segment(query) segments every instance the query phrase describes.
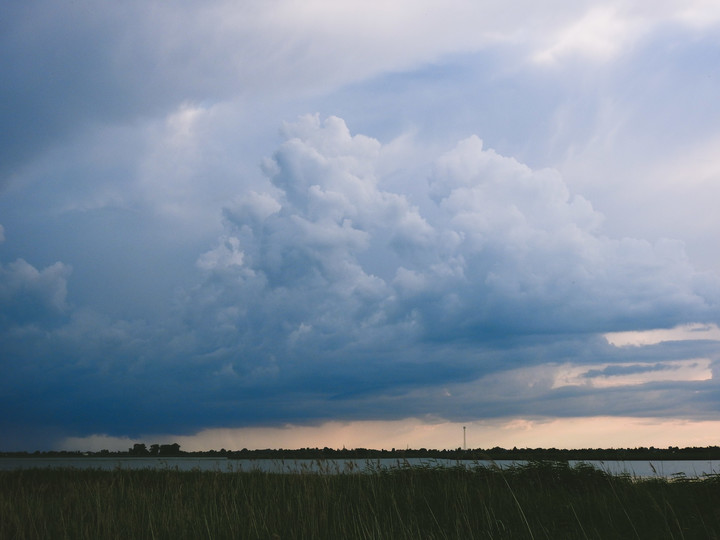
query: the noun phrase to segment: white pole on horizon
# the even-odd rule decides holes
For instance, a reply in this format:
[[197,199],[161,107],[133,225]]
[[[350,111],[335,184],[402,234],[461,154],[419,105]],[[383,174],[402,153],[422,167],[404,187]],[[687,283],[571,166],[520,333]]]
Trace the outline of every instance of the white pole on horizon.
[[467,449],[466,444],[466,426],[463,426],[463,450],[465,450]]

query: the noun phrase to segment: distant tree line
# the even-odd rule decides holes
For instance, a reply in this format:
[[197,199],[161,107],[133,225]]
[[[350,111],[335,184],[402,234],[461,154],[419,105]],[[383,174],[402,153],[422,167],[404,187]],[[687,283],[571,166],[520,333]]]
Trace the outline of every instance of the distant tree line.
[[578,460],[632,461],[637,460],[720,460],[720,446],[678,448],[671,446],[667,448],[643,447],[627,449],[595,449],[517,448],[507,449],[499,447],[488,449],[447,449],[441,450],[421,448],[417,449],[368,449],[364,448],[342,449],[321,448],[238,450],[181,451],[179,444],[151,444],[149,448],[145,443],[137,443],[126,451],[101,450],[97,452],[64,451],[28,452],[1,452],[0,457],[181,457],[224,457],[230,459],[375,459],[392,458],[403,459],[407,458],[465,460],[559,461]]
[[158,457],[181,456],[187,453],[180,451],[180,445],[176,443],[168,444],[152,444],[148,450],[147,446],[143,443],[137,443],[127,451],[130,456],[143,457]]

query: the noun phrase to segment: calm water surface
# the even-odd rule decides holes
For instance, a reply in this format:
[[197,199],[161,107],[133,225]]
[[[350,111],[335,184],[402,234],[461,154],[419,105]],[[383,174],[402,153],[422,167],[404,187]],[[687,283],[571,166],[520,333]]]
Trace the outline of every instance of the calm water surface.
[[[238,460],[222,458],[196,457],[161,458],[94,458],[0,458],[0,470],[14,470],[36,468],[65,468],[110,470],[165,469],[185,471],[197,470],[204,471],[237,472],[259,471],[274,473],[301,473],[306,472],[332,474],[347,473],[356,473],[413,466],[446,467],[464,466],[470,468],[479,466],[504,468],[527,463],[522,461],[499,460],[494,462],[482,460],[476,461],[413,458],[408,460],[394,458],[382,459],[337,459],[315,460],[292,459],[288,460],[268,459]],[[571,466],[581,463],[586,463],[615,475],[624,474],[639,477],[658,477],[671,478],[675,476],[698,477],[720,473],[720,461],[682,461],[678,460],[658,461],[569,461]]]

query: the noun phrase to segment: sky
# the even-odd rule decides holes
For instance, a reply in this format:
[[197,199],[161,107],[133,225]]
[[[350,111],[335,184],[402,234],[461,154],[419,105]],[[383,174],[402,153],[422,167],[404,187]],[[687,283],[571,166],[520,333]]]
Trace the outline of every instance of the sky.
[[608,447],[716,445],[720,434],[720,157],[720,4],[704,0],[619,1],[437,0],[197,0],[120,2],[30,0],[5,3],[0,24],[0,420],[0,450],[123,450],[137,442],[179,442],[184,449],[461,447],[466,426],[468,447]]

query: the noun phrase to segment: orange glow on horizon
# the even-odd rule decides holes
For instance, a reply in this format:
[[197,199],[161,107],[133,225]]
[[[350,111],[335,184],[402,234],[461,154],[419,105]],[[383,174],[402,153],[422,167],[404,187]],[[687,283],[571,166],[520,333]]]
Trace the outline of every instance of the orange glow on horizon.
[[581,448],[687,447],[717,445],[720,420],[688,420],[622,417],[588,417],[541,419],[516,418],[468,422],[427,422],[417,419],[390,421],[329,422],[314,426],[288,425],[281,427],[215,428],[201,431],[193,435],[148,435],[136,439],[98,435],[65,439],[60,447],[65,450],[125,450],[137,442],[167,444],[175,441],[186,451],[281,448],[344,448],[401,449],[408,448],[453,449],[463,447],[463,426],[466,426],[467,448]]

